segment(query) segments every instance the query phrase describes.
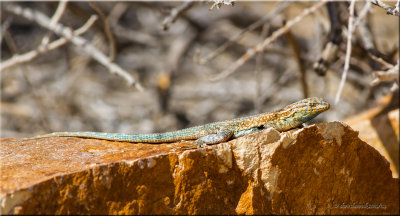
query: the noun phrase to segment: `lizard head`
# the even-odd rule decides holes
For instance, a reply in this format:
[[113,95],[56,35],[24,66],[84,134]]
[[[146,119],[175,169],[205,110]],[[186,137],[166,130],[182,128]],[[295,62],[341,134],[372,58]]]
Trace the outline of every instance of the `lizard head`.
[[321,113],[329,109],[330,108],[330,104],[322,99],[315,97],[304,99],[289,105],[280,110],[274,111],[272,117],[267,118],[264,124],[264,128],[272,127],[279,131],[286,131],[300,126],[304,123],[312,119]]
[[312,98],[308,98],[301,100],[286,107],[286,109],[290,111],[291,113],[292,118],[298,121],[304,122],[308,121],[312,119],[321,113],[329,109],[330,108],[330,104],[321,98],[315,97],[310,97]]

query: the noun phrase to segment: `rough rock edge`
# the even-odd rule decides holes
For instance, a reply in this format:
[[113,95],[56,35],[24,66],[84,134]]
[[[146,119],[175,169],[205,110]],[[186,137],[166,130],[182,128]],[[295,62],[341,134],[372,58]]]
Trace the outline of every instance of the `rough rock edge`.
[[[203,149],[189,150],[182,152],[172,152],[147,158],[100,165],[78,173],[64,174],[24,189],[1,196],[1,214],[15,213],[26,214],[38,213],[57,214],[73,213],[112,214],[205,214],[209,213],[222,214],[341,214],[356,213],[373,214],[380,213],[393,214],[399,212],[398,201],[398,179],[392,179],[388,163],[382,156],[377,163],[387,169],[383,173],[391,176],[382,176],[380,186],[385,197],[389,188],[396,197],[387,197],[390,206],[386,209],[363,210],[363,205],[382,204],[368,198],[364,203],[343,203],[338,200],[331,205],[338,204],[340,208],[333,206],[320,206],[317,199],[322,199],[316,195],[315,200],[303,207],[297,205],[305,202],[296,203],[290,196],[297,194],[295,190],[285,192],[286,187],[293,188],[293,179],[286,180],[290,174],[283,175],[291,170],[283,170],[285,161],[291,160],[295,163],[302,163],[301,158],[279,158],[280,154],[288,154],[296,145],[306,149],[308,145],[300,146],[305,141],[322,140],[339,148],[343,145],[357,145],[358,150],[361,148],[366,149],[367,153],[380,156],[378,152],[367,144],[358,139],[358,133],[340,122],[332,122],[313,125],[302,129],[281,133],[271,129]],[[347,179],[358,178],[345,170],[336,170],[345,174]],[[315,163],[324,163],[324,155],[320,154]],[[158,184],[161,186],[161,195],[151,187]],[[315,175],[325,175],[321,171],[313,167]],[[343,179],[335,172],[333,176],[339,182]],[[137,183],[136,188],[128,187],[130,183]],[[356,202],[357,194],[351,193]],[[373,194],[377,199],[383,195]],[[134,179],[142,183],[129,182]],[[126,192],[138,194],[130,196]],[[115,195],[121,199],[116,201]],[[303,198],[300,193],[297,198]],[[101,204],[93,207],[94,203]],[[164,174],[158,170],[165,170]],[[128,186],[121,189],[121,185]],[[354,208],[357,204],[362,206]],[[208,203],[208,198],[213,203]],[[47,204],[44,200],[50,200]],[[320,187],[324,185],[315,184]]]

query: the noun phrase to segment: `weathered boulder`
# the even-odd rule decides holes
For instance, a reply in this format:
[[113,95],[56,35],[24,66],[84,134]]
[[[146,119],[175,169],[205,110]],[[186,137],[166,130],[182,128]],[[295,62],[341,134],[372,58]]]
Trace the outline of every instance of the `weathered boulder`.
[[392,173],[392,177],[398,178],[399,162],[399,108],[386,112],[381,112],[384,110],[384,106],[379,106],[368,110],[344,120],[344,122],[350,126],[355,130],[359,132],[359,138],[367,143],[373,147],[383,156],[390,162],[390,166]]
[[373,148],[358,138],[358,133],[339,122],[317,124],[304,128],[282,133],[269,129],[224,143],[201,149],[182,150],[178,147],[189,144],[184,142],[163,145],[139,144],[76,138],[45,138],[32,140],[8,139],[1,139],[1,172],[0,197],[2,214],[211,214],[397,214],[399,210],[399,196],[398,179],[392,177],[388,162]]

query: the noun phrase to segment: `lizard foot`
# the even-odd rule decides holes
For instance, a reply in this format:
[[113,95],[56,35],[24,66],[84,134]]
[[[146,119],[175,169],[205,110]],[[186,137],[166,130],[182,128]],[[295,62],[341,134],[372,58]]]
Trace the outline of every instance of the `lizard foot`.
[[207,143],[200,139],[199,139],[195,141],[194,145],[198,145],[197,146],[198,149],[203,148],[205,148],[207,145]]

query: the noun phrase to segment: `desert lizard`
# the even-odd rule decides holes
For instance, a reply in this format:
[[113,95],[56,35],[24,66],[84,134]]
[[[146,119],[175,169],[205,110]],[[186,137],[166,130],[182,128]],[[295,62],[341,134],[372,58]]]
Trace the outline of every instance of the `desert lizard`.
[[184,140],[195,140],[194,143],[198,147],[204,147],[208,144],[215,144],[227,141],[227,140],[256,132],[266,128],[271,127],[281,132],[302,126],[302,124],[312,119],[321,113],[329,109],[330,104],[321,98],[313,97],[298,101],[285,107],[282,109],[270,112],[244,117],[197,126],[171,132],[146,134],[138,134],[134,135],[118,133],[84,132],[56,132],[32,138],[53,137],[75,137],[101,139],[105,140],[126,142],[139,143],[161,143],[174,142]]

